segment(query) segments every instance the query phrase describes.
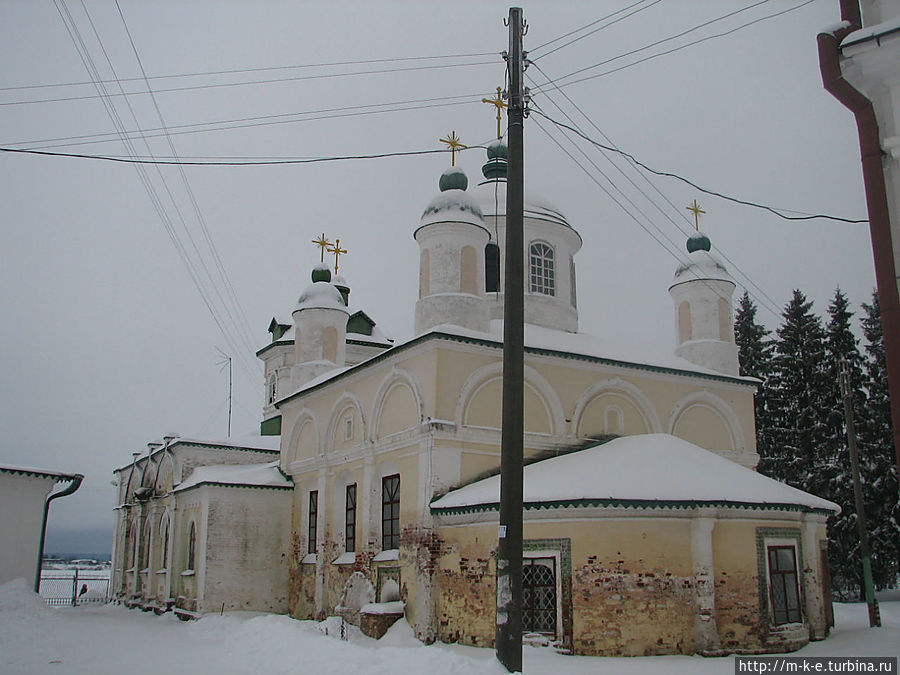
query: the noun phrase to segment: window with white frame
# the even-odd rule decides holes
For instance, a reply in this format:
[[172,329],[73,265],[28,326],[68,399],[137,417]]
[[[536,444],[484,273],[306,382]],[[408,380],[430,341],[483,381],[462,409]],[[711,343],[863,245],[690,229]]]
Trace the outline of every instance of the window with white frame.
[[273,404],[276,399],[277,393],[277,374],[273,371],[269,376],[267,381],[266,396],[267,404]]
[[545,242],[537,241],[530,244],[530,282],[529,286],[530,292],[553,296],[555,295],[555,281],[554,252],[551,246]]

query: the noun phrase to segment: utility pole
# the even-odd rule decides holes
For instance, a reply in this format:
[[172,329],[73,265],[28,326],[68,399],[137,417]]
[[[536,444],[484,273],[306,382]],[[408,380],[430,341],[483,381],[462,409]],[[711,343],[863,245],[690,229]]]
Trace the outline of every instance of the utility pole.
[[509,79],[508,102],[508,158],[504,295],[504,331],[502,407],[500,506],[497,559],[496,618],[496,650],[498,660],[511,672],[522,671],[522,620],[523,486],[523,459],[524,321],[523,168],[523,124],[525,115],[523,38],[525,27],[521,8],[512,7],[509,11],[509,47],[507,62]]
[[879,609],[875,596],[871,569],[870,550],[859,470],[859,465],[849,377],[849,368],[846,360],[842,358],[840,362],[840,384],[844,407],[846,430],[848,442],[857,518],[857,525],[860,541],[860,548],[863,570],[865,596],[867,601],[870,627],[881,627],[881,622]]
[[[227,435],[229,439],[231,434],[232,402],[233,379],[232,366],[232,358],[221,350],[220,348],[216,347],[217,350],[222,358],[222,360],[217,363],[223,368],[227,366],[229,375],[228,404]],[[313,243],[317,243],[315,240]],[[324,235],[322,237],[324,240]]]

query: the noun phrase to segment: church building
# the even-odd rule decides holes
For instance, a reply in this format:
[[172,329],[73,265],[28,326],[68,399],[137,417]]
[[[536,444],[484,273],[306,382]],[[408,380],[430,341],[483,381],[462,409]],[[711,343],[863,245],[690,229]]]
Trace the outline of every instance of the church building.
[[[500,267],[505,241],[506,147],[498,140],[489,146],[482,179],[476,185],[456,166],[440,175],[439,191],[410,230],[419,247],[419,296],[414,309],[415,337],[394,345],[364,311],[351,311],[350,286],[323,263],[316,266],[288,321],[271,320],[271,342],[256,353],[266,366],[262,436],[241,443],[168,438],[120,469],[114,588],[124,602],[161,611],[171,608],[185,616],[230,609],[261,609],[309,619],[339,614],[377,636],[393,618],[403,617],[421,640],[494,646],[501,409],[503,282]],[[826,551],[826,521],[836,505],[757,474],[753,397],[757,380],[740,376],[733,332],[733,280],[699,231],[687,240],[688,253],[668,289],[673,300],[674,354],[648,354],[579,332],[575,261],[583,240],[559,209],[526,189],[524,223],[526,249],[523,618],[528,640],[574,654],[609,655],[759,653],[789,651],[826,636],[832,620]]]

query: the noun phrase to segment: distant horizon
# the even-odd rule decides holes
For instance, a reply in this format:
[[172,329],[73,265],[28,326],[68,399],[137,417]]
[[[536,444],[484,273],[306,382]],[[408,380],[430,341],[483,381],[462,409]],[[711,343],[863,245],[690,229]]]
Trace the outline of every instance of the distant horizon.
[[100,528],[93,528],[77,530],[54,531],[52,527],[48,527],[44,548],[44,556],[56,555],[97,558],[111,556],[113,533],[112,529]]

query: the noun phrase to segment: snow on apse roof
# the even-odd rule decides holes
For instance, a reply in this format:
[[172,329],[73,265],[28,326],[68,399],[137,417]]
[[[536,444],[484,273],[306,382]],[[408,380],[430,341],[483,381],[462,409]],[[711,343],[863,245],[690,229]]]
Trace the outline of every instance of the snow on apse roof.
[[[524,503],[538,503],[585,500],[638,501],[645,502],[706,502],[799,507],[837,512],[841,509],[836,504],[781,483],[670,434],[649,434],[621,437],[594,447],[534,463],[524,468]],[[448,510],[499,503],[500,479],[498,474],[450,492],[431,504],[433,510]]]
[[197,467],[186,480],[176,487],[174,491],[181,491],[205,483],[267,487],[289,487],[293,484],[280,471],[278,467],[278,461],[261,464],[239,465],[214,465]]

